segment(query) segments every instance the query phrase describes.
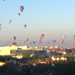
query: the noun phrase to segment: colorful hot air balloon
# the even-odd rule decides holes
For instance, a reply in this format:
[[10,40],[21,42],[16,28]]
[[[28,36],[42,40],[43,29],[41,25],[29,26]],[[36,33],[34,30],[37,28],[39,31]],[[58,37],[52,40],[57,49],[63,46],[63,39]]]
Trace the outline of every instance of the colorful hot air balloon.
[[23,41],[24,44],[26,41]]
[[2,27],[1,28],[1,23],[0,26],[0,31]]
[[9,38],[9,41],[11,41],[11,38]]
[[29,45],[31,45],[31,42],[29,42]]
[[26,28],[27,26],[25,23],[24,27]]
[[57,40],[53,40],[54,44],[56,41]]
[[41,34],[41,37],[44,37],[44,34]]
[[7,44],[9,44],[8,41]]
[[4,42],[6,42],[5,40]]
[[71,46],[74,47],[73,43]]
[[52,45],[54,41],[52,39],[51,43]]
[[40,43],[41,43],[41,40],[37,41]]
[[16,36],[12,37],[15,39],[13,40],[16,40]]
[[33,41],[33,44],[35,44],[35,41]]
[[63,35],[63,39],[67,38],[66,37],[66,35]]
[[49,42],[46,43],[49,44]]
[[75,40],[75,35],[73,37]]
[[11,23],[11,20],[9,18],[8,22]]
[[74,47],[73,43],[71,46]]
[[21,12],[25,9],[23,8],[25,7],[21,6],[20,7]]
[[64,41],[63,40],[62,38],[60,41],[60,42],[62,45]]
[[20,13],[18,13],[18,16],[20,16]]
[[20,43],[20,41],[17,42]]
[[26,42],[27,41],[30,39],[26,38]]

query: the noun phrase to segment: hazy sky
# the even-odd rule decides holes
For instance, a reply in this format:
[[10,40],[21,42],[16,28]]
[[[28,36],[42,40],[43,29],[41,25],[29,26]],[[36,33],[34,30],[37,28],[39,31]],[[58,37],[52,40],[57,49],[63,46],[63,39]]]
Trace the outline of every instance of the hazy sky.
[[[4,40],[10,43],[7,45],[11,45],[13,41],[14,41],[13,36],[16,36],[16,43],[19,39],[21,42],[17,44],[20,45],[18,44],[29,45],[29,42],[33,42],[33,41],[37,42],[35,44],[31,44],[31,46],[40,46],[38,45],[44,46],[46,45],[47,46],[47,42],[51,43],[48,46],[53,46],[57,45],[61,47],[71,47],[71,44],[74,44],[75,46],[75,39],[73,39],[73,35],[75,34],[75,0],[4,0],[6,1],[0,0],[0,21],[2,28],[0,31],[0,46],[3,46],[7,44],[3,42],[5,41]],[[42,39],[42,41],[39,45],[38,41],[40,38],[42,33],[44,33],[45,36]],[[63,39],[63,35],[66,35],[66,37],[63,44],[61,46],[60,42],[60,39]],[[20,6],[23,6],[24,8],[23,12],[20,11]],[[55,38],[56,42],[57,43],[51,44],[52,39],[53,41]],[[26,38],[29,38],[29,41],[25,43],[22,42],[26,40]],[[12,21],[9,25],[8,21],[10,18]],[[25,23],[27,26],[27,28],[24,27]],[[19,13],[22,15],[18,16],[18,14]],[[9,39],[10,38],[13,40],[9,41]]]

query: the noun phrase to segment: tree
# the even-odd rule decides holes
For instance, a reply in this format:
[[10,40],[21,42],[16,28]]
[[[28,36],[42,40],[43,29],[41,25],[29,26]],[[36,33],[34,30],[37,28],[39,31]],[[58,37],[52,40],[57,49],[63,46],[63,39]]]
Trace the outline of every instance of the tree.
[[11,68],[14,68],[15,66],[15,64],[11,61],[7,61],[6,60],[5,65]]
[[34,59],[38,59],[40,57],[36,54],[31,57]]
[[28,68],[23,68],[22,71],[22,75],[31,75],[30,69]]
[[28,52],[24,52],[23,55],[24,58],[30,58],[30,53]]
[[44,54],[40,57],[43,59],[45,59],[45,55]]
[[64,63],[62,64],[57,64],[56,66],[56,70],[54,69],[52,74],[55,75],[75,75],[75,64],[71,63],[66,63],[68,64]]

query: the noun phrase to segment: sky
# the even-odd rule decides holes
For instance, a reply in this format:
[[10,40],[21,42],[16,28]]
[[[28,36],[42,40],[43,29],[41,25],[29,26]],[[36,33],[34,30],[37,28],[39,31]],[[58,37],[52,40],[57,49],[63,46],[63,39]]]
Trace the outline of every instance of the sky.
[[[16,39],[17,45],[23,44],[23,45],[32,46],[57,46],[55,45],[62,47],[71,47],[71,44],[74,44],[75,46],[75,38],[74,40],[73,35],[75,35],[75,0],[4,0],[6,1],[0,0],[0,22],[2,27],[0,31],[0,46],[2,46],[7,45],[4,41],[9,42],[8,46],[9,45],[10,47],[14,41],[13,37],[16,36]],[[41,41],[43,42],[40,43],[37,41],[40,40],[41,35],[43,32],[44,36]],[[20,11],[20,6],[23,6],[24,8],[23,12]],[[62,39],[64,40],[63,44],[61,46],[60,40]],[[51,44],[52,39],[53,40],[56,40],[56,43]],[[28,42],[24,43],[22,42],[27,40],[25,39],[28,38],[29,38]],[[8,20],[11,19],[11,23],[9,25]],[[63,39],[63,35],[66,35],[66,37],[67,38]],[[27,27],[25,28],[24,26],[26,23]],[[13,40],[9,41],[9,39],[10,38]],[[20,13],[20,16],[18,16],[18,13]],[[20,40],[20,43],[18,43],[18,40]],[[33,41],[35,41],[35,45],[34,43],[33,45]],[[32,44],[30,45],[29,44],[30,41]],[[46,43],[49,42],[49,45]]]

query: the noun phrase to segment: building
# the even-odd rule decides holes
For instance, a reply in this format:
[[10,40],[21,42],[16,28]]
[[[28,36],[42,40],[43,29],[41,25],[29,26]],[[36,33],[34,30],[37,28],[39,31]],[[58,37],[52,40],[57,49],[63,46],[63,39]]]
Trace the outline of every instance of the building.
[[5,65],[5,62],[0,62],[0,66],[1,66]]
[[54,61],[60,61],[58,60],[66,61],[68,59],[64,56],[52,56],[51,60],[52,59]]
[[56,53],[61,53],[65,55],[66,55],[66,50],[64,49],[60,49],[62,50],[56,50]]
[[25,52],[30,52],[32,54],[38,54],[39,55],[46,54],[46,50],[43,49],[45,48],[41,48],[35,47],[37,48],[33,47],[21,46],[17,46],[15,42],[14,41],[11,47],[7,46],[8,47],[1,47],[0,50],[0,55],[10,55],[15,58],[20,58],[18,59],[22,58],[22,54]]

